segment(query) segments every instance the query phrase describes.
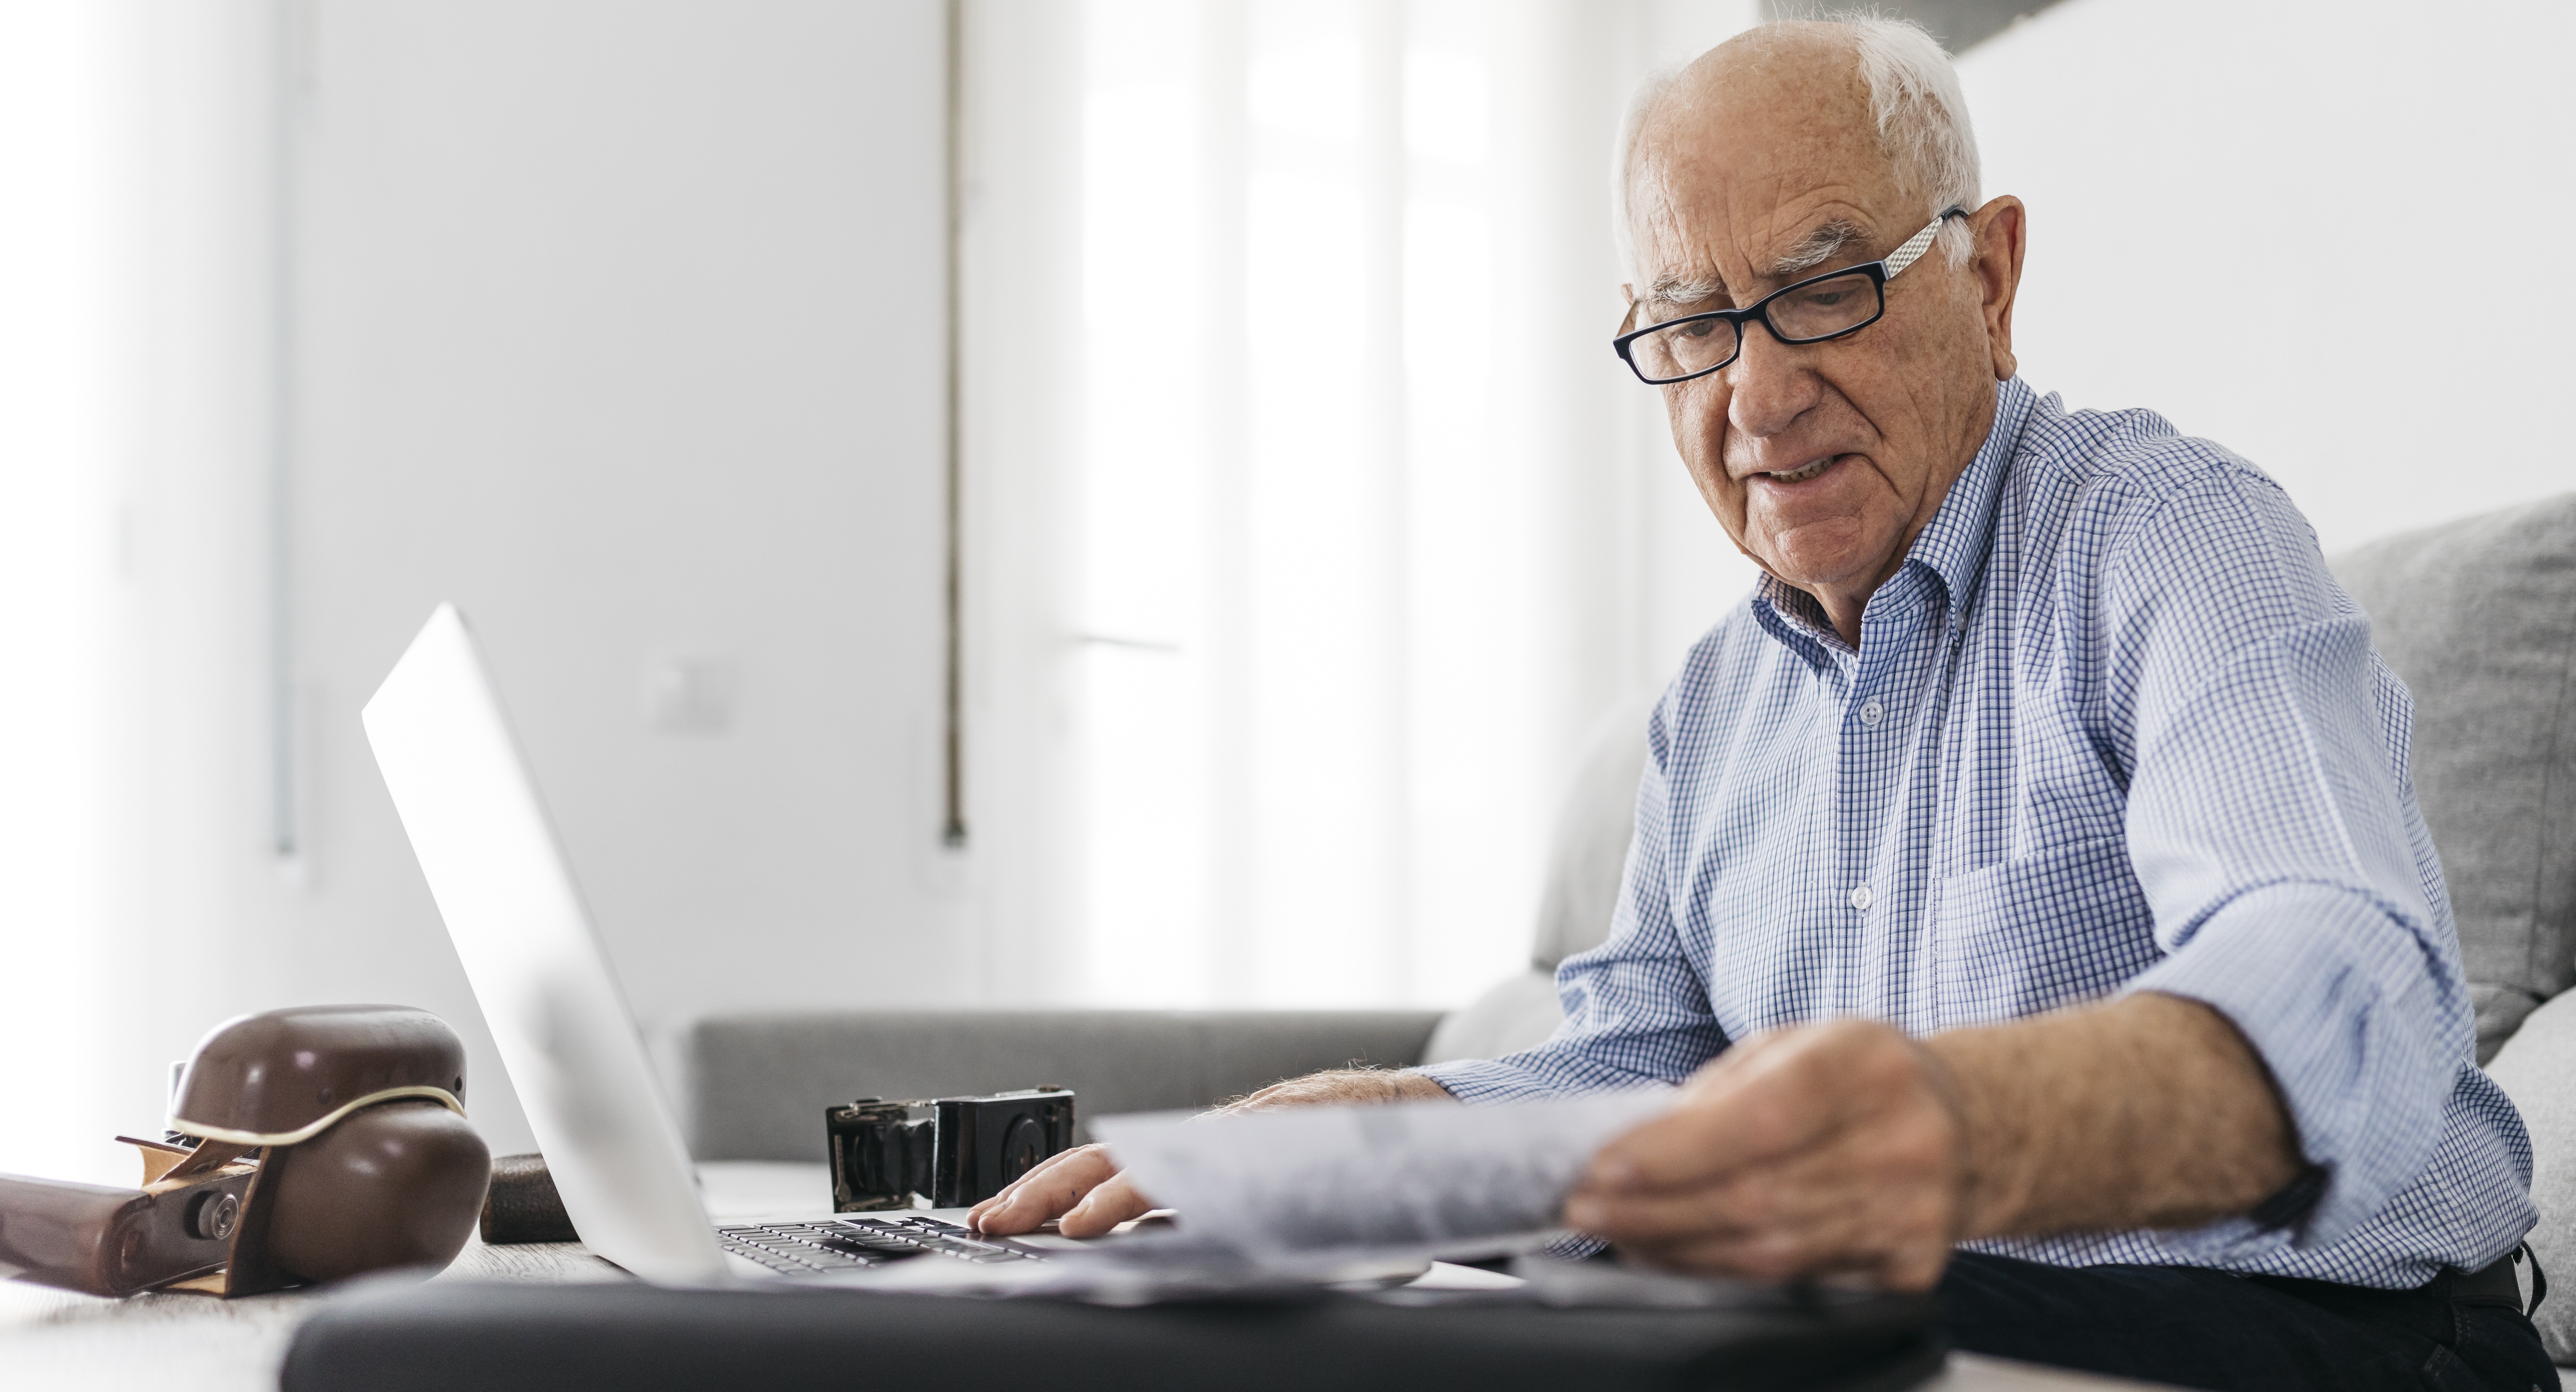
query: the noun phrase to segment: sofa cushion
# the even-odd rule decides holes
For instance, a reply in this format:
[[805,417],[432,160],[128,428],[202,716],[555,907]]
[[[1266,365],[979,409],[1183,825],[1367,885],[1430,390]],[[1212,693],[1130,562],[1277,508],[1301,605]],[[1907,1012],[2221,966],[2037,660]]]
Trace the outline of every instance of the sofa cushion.
[[1502,980],[1472,1003],[1444,1017],[1431,1039],[1423,1063],[1496,1058],[1544,1041],[1563,1019],[1552,976],[1560,962],[1605,940],[1624,877],[1646,751],[1645,736],[1651,701],[1637,700],[1624,703],[1592,729],[1553,830],[1546,876],[1533,944],[1531,969]]
[[[2555,1293],[2532,1316],[2554,1361],[2576,1362],[2576,1258],[2576,1089],[2568,1085],[2576,1073],[2576,993],[2559,997],[2531,1012],[2489,1065],[2488,1072],[2514,1102],[2530,1133],[2534,1155],[2531,1194],[2540,1218],[2527,1239],[2545,1275],[2551,1277]],[[2528,1273],[2523,1275],[2526,1297],[2531,1287]]]
[[1564,1018],[1551,973],[1534,967],[1498,983],[1474,1002],[1444,1017],[1432,1035],[1421,1062],[1429,1064],[1465,1059],[1495,1059],[1541,1043],[1553,1034]]
[[1646,752],[1646,729],[1652,701],[1627,701],[1593,729],[1554,828],[1532,956],[1533,965],[1550,974],[1563,959],[1604,941],[1623,879]]
[[2331,559],[2334,573],[2371,619],[2374,645],[2412,692],[2416,706],[2412,763],[2417,796],[2444,868],[2477,1015],[2481,1059],[2489,1058],[2532,1010],[2576,981],[2576,493],[2381,540]]

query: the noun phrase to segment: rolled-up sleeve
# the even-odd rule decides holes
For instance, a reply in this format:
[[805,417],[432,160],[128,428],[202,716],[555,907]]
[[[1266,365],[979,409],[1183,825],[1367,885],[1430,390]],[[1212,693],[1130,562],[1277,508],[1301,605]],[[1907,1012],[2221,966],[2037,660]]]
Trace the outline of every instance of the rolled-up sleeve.
[[2378,1212],[2425,1167],[2461,1069],[2474,1067],[2472,1016],[2453,931],[2405,769],[2410,707],[2403,689],[2372,654],[2367,622],[2333,586],[2306,525],[2274,486],[2247,471],[2205,473],[2156,505],[2109,554],[2094,629],[2082,644],[2110,712],[2130,715],[2099,732],[2105,747],[2128,766],[2127,845],[2166,956],[2127,986],[2202,1001],[2234,1022],[2272,1073],[2307,1159],[2324,1173],[2323,1192],[2295,1235],[2299,1246],[2329,1245]]
[[1648,756],[1637,796],[1636,823],[1609,936],[1601,946],[1569,958],[1559,968],[1555,981],[1566,1018],[1547,1042],[1496,1060],[1462,1060],[1418,1069],[1465,1102],[1476,1103],[1635,1087],[1654,1082],[1676,1082],[1723,1049],[1727,1041],[1712,1012],[1704,978],[1686,954],[1675,925],[1665,852],[1670,818],[1665,770],[1670,746],[1664,709],[1659,707],[1648,723]]

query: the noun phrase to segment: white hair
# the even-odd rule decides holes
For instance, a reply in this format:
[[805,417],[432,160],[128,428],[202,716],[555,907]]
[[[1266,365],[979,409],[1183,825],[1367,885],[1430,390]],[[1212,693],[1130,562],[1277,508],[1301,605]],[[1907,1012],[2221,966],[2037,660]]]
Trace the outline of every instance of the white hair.
[[[1925,30],[1910,21],[1873,14],[1847,13],[1824,17],[1823,22],[1850,28],[1861,73],[1868,89],[1876,129],[1902,188],[1923,198],[1927,218],[1953,207],[1972,211],[1979,206],[1980,160],[1964,94],[1948,54]],[[1681,64],[1652,73],[1634,91],[1620,131],[1612,174],[1614,230],[1624,264],[1635,273],[1635,253],[1628,213],[1628,191],[1638,139],[1646,122],[1681,77]],[[1964,263],[1973,251],[1973,236],[1963,221],[1947,220],[1936,241],[1953,266]]]

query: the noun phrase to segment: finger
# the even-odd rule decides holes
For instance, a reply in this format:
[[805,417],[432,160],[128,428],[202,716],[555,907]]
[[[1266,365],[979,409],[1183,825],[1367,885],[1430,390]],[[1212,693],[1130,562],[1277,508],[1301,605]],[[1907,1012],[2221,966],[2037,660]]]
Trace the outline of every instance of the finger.
[[1785,1281],[1818,1274],[1812,1255],[1792,1234],[1764,1233],[1661,1242],[1624,1242],[1616,1247],[1623,1260],[1646,1267],[1695,1275],[1766,1281]]
[[1776,1232],[1660,1243],[1620,1243],[1622,1257],[1648,1266],[1691,1273],[1771,1281],[1844,1277],[1874,1289],[1924,1291],[1936,1286],[1950,1256],[1949,1244],[1923,1236],[1891,1241],[1884,1236],[1847,1227],[1839,1231]]
[[991,1197],[971,1207],[967,1217],[967,1227],[977,1227],[983,1215],[1003,1205],[1032,1180],[1047,1182],[1045,1177],[1061,1163],[1070,1161],[1088,1148],[1076,1148],[1043,1159],[1018,1178],[1007,1183]]
[[1635,1216],[1638,1227],[1601,1233],[1647,1262],[1688,1270],[1779,1279],[1856,1272],[1878,1286],[1921,1290],[1936,1281],[1947,1260],[1954,1228],[1938,1188],[1885,1182],[1873,1172],[1846,1166],[1817,1165],[1771,1176],[1771,1192],[1735,1195],[1730,1209],[1714,1212],[1669,1211]]
[[1155,1206],[1137,1191],[1130,1180],[1122,1173],[1094,1187],[1082,1201],[1062,1216],[1058,1231],[1066,1237],[1085,1238],[1106,1234],[1119,1224],[1149,1212]]
[[1895,1249],[1910,1245],[1849,1212],[1820,1215],[1805,1221],[1744,1230],[1619,1242],[1620,1251],[1650,1265],[1691,1272],[1776,1280],[1857,1272],[1875,1276],[1885,1270]]
[[1872,1198],[1864,1177],[1845,1174],[1834,1156],[1810,1156],[1789,1164],[1763,1165],[1699,1187],[1675,1190],[1627,1190],[1579,1189],[1568,1197],[1563,1216],[1569,1228],[1616,1241],[1667,1239],[1803,1227],[1869,1204]]
[[1074,1208],[1089,1192],[1118,1173],[1104,1149],[1095,1145],[1064,1153],[1045,1166],[1032,1171],[993,1200],[991,1208],[982,1210],[972,1226],[979,1231],[1001,1235],[1030,1232],[1051,1218],[1057,1218]]
[[1790,1085],[1775,1069],[1744,1069],[1734,1078],[1712,1079],[1708,1086],[1693,1089],[1671,1110],[1613,1138],[1596,1153],[1580,1186],[1609,1192],[1665,1190],[1705,1185],[1743,1167],[1782,1157],[1820,1142],[1836,1122],[1832,1099]]
[[1053,1189],[1072,1186],[1077,1190],[1084,1190],[1116,1172],[1117,1167],[1100,1145],[1089,1145],[1064,1151],[1039,1162],[995,1196],[996,1207]]
[[1855,1134],[1789,1158],[1757,1164],[1692,1188],[1656,1190],[1610,1189],[1583,1185],[1568,1195],[1563,1217],[1568,1227],[1623,1243],[1746,1235],[1770,1229],[1800,1229],[1903,1207],[1916,1188],[1910,1175],[1892,1174],[1874,1161],[1881,1149],[1867,1134]]
[[1568,1227],[1623,1242],[1676,1240],[1848,1224],[1871,1215],[1938,1206],[1919,1176],[1880,1164],[1881,1136],[1865,1130],[1837,1136],[1826,1144],[1784,1159],[1761,1163],[1691,1188],[1656,1190],[1579,1187],[1567,1198],[1564,1214]]
[[1876,1273],[1880,1285],[1887,1289],[1911,1292],[1929,1292],[1937,1286],[1954,1249],[1946,1242],[1918,1242],[1908,1244],[1889,1254]]
[[1706,1066],[1689,1081],[1676,1107],[1614,1139],[1597,1152],[1586,1183],[1610,1189],[1656,1189],[1702,1184],[1744,1166],[1814,1148],[1861,1116],[1893,1099],[1911,1095],[1921,1084],[1921,1052],[1893,1028],[1861,1020],[1783,1029],[1747,1042]]

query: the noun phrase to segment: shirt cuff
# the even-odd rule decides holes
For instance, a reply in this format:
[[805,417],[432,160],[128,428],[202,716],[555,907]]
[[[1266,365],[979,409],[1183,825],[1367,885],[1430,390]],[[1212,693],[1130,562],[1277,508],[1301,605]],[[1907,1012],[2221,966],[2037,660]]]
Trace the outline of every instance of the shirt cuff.
[[1430,1078],[1461,1101],[1472,1105],[1534,1100],[1562,1095],[1563,1090],[1546,1082],[1535,1072],[1499,1061],[1459,1060],[1405,1070]]
[[2123,992],[2154,991],[2199,1001],[2227,1016],[2263,1060],[2287,1105],[2304,1158],[2324,1172],[2323,1192],[2295,1236],[2298,1247],[2331,1245],[2375,1214],[2421,1170],[2437,1141],[2457,1062],[2469,1048],[2467,1000],[2420,935],[2386,906],[2358,892],[2319,883],[2271,885],[2239,896],[2214,913],[2171,956],[2130,982]]

